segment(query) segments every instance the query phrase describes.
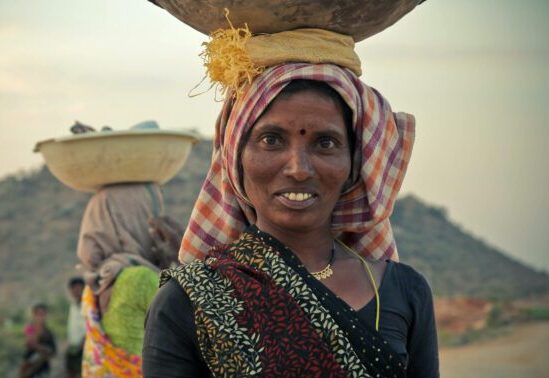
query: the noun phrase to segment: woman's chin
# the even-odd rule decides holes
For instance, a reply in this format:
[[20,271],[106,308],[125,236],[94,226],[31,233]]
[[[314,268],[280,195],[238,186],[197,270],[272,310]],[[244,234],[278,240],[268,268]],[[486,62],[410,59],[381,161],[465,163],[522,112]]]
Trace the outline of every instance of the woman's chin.
[[258,222],[258,227],[264,231],[273,234],[273,235],[280,232],[290,234],[298,233],[300,234],[304,234],[326,228],[328,231],[330,228],[330,222],[318,217],[305,216],[297,214],[292,214],[269,222]]

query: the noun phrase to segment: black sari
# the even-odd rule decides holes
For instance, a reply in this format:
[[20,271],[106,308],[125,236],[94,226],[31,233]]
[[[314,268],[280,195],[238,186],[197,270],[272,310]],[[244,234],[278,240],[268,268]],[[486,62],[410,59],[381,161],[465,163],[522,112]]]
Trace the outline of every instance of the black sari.
[[161,285],[171,278],[176,279],[186,292],[193,304],[197,338],[201,355],[213,376],[243,376],[378,377],[406,377],[406,368],[404,363],[377,331],[361,321],[356,312],[310,275],[291,251],[269,235],[252,226],[230,246],[213,250],[204,262],[198,262],[162,272]]

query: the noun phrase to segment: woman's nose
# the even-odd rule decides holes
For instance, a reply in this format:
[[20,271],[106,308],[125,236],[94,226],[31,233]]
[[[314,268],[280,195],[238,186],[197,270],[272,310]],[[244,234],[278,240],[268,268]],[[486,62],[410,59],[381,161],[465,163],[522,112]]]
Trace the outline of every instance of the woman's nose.
[[309,153],[304,149],[294,149],[289,151],[289,155],[288,160],[285,166],[284,173],[285,175],[294,179],[297,181],[304,181],[310,178],[314,175],[314,171]]

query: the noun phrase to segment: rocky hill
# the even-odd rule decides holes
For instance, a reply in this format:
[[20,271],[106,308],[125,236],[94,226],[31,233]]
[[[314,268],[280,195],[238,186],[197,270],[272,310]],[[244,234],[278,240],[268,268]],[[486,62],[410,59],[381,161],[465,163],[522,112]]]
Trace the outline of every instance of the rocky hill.
[[[80,220],[89,195],[67,189],[54,178],[45,167],[37,171],[0,180],[0,315],[8,315],[38,300],[53,301],[64,293],[66,279],[75,274],[74,267],[77,263],[75,251]],[[449,220],[444,210],[427,204],[415,197],[409,196],[399,200],[392,219],[402,261],[414,266],[428,277],[436,295],[465,295],[485,298],[508,299],[539,294],[547,291],[549,287],[549,276],[518,262],[466,232]],[[196,146],[185,169],[164,188],[167,214],[183,222],[187,219],[209,164],[211,153],[211,143],[207,141]]]
[[521,263],[469,233],[449,219],[444,208],[431,206],[413,196],[407,196],[397,201],[392,217],[392,222],[401,260],[413,266],[426,275],[430,282],[436,296],[465,296],[497,300],[514,299],[540,295],[549,291],[549,275]]

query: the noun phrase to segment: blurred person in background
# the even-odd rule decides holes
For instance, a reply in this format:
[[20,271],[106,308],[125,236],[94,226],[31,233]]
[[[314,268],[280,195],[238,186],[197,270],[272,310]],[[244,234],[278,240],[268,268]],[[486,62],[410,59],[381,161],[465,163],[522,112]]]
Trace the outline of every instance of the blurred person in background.
[[182,229],[177,223],[168,217],[163,216],[163,198],[159,185],[150,183],[108,185],[102,188],[91,197],[82,219],[77,254],[82,264],[86,286],[83,294],[82,305],[87,331],[83,356],[82,375],[89,377],[141,377],[141,351],[143,342],[145,313],[157,290],[159,282],[159,271],[176,263]]
[[67,330],[68,345],[65,354],[65,360],[66,378],[73,378],[81,377],[82,361],[83,350],[86,332],[85,327],[85,323],[82,311],[81,303],[83,290],[85,285],[84,280],[80,277],[72,277],[68,283],[68,287],[71,298],[68,317]]
[[50,376],[50,359],[56,354],[56,345],[54,336],[47,326],[47,315],[48,309],[46,305],[42,303],[38,303],[32,307],[32,320],[24,327],[25,345],[25,351],[19,373],[19,378],[44,378]]

